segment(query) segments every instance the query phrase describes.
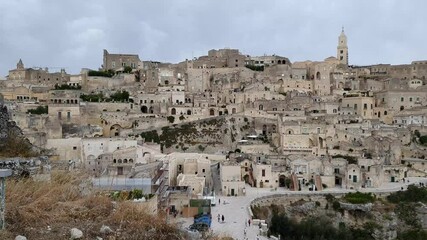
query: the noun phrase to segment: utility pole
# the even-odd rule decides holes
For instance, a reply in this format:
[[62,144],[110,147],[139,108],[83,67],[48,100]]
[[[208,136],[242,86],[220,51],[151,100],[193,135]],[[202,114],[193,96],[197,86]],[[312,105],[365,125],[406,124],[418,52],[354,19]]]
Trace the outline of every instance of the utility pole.
[[0,212],[0,230],[2,230],[4,229],[6,224],[5,223],[5,183],[6,177],[8,177],[12,175],[12,170],[10,169],[0,169]]

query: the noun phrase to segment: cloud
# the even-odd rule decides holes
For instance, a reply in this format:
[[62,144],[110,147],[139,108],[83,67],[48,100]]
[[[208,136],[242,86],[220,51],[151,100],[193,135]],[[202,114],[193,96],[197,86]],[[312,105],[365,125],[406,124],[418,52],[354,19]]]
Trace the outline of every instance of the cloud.
[[228,47],[240,49],[242,53],[252,55],[275,54],[287,57],[292,61],[305,60],[320,60],[336,54],[337,38],[343,25],[348,37],[350,63],[362,65],[380,63],[402,64],[426,58],[427,47],[424,43],[427,17],[423,10],[427,8],[427,2],[420,0],[408,2],[402,1],[380,0],[376,1],[362,0],[344,1],[334,0],[307,1],[274,0],[268,1],[242,0],[231,1],[223,0],[209,0],[199,1],[193,0],[123,1],[101,0],[88,1],[80,0],[67,1],[45,0],[2,0],[0,4],[0,75],[6,75],[9,69],[13,69],[17,61],[22,58],[26,66],[57,66],[66,67],[69,73],[78,73],[82,67],[97,68],[102,64],[102,52],[104,48],[114,53],[137,53],[144,60],[152,60],[176,62],[204,54],[210,49]]

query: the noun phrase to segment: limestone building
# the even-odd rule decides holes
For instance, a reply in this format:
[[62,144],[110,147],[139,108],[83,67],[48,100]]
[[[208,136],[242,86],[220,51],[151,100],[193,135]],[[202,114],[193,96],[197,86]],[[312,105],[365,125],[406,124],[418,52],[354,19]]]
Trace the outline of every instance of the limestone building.
[[132,68],[133,69],[143,68],[142,67],[142,62],[137,54],[111,54],[105,49],[104,48],[103,55],[103,63],[102,68],[103,70],[107,70],[111,69],[116,70],[122,69],[127,66]]

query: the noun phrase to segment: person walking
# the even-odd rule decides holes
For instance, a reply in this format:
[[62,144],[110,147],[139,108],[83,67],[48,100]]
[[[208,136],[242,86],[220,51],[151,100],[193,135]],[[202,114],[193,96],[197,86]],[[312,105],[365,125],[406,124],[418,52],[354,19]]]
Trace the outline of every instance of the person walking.
[[225,220],[225,218],[223,214],[222,216],[222,222],[226,221]]
[[221,203],[220,198],[219,200],[219,206]]
[[251,223],[251,219],[248,219],[248,224],[250,228]]
[[219,222],[220,222],[220,218],[221,218],[219,213],[217,217],[218,221]]

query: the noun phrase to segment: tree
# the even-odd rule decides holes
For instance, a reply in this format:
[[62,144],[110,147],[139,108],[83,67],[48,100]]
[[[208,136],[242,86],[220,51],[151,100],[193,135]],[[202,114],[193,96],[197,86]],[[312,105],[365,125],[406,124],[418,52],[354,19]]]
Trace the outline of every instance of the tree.
[[131,73],[132,71],[132,67],[128,66],[125,66],[123,72],[126,73]]

